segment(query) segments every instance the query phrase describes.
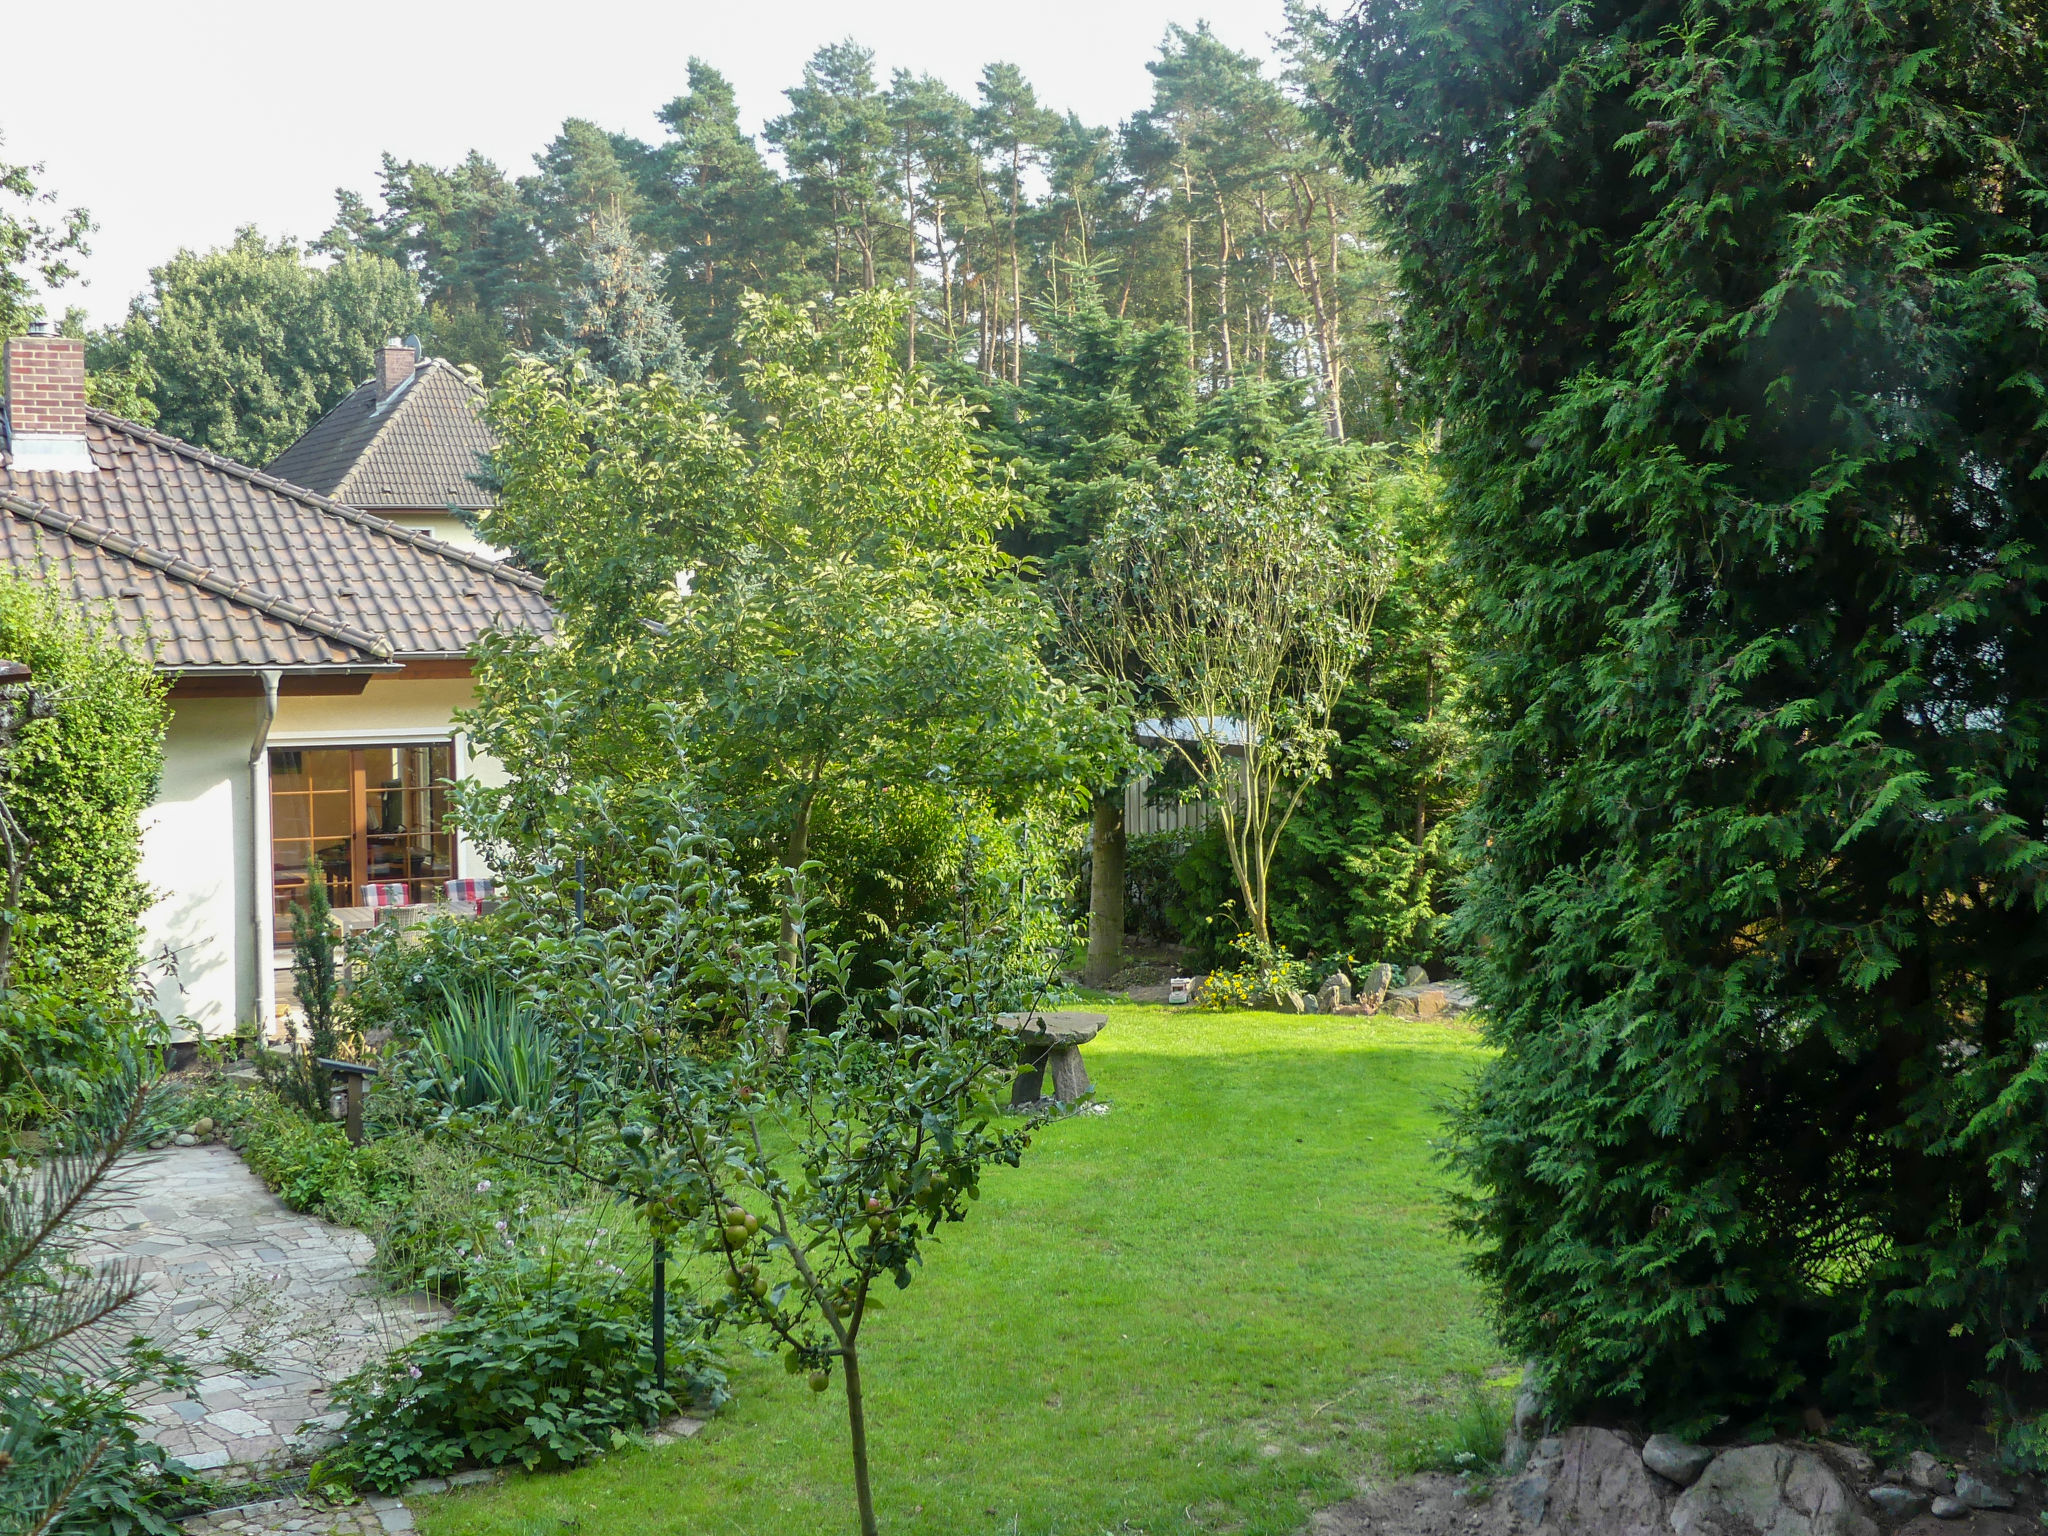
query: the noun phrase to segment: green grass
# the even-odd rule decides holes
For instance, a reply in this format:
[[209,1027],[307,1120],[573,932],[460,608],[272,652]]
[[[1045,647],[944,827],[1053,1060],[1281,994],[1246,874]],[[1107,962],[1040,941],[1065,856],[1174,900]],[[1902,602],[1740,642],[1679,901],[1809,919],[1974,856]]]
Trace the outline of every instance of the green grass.
[[[1020,1170],[992,1170],[970,1220],[941,1232],[922,1275],[862,1332],[877,1510],[889,1536],[1092,1536],[1104,1532],[1295,1533],[1311,1508],[1342,1498],[1373,1457],[1399,1443],[1497,1354],[1443,1218],[1443,1177],[1430,1156],[1440,1102],[1482,1059],[1474,1034],[1438,1023],[1120,1007],[1085,1058],[1109,1115],[1076,1117],[1041,1134]],[[842,1394],[815,1397],[776,1363],[738,1351],[731,1363],[735,1399],[694,1442],[622,1450],[589,1467],[416,1502],[425,1536],[812,1536],[855,1529]]]

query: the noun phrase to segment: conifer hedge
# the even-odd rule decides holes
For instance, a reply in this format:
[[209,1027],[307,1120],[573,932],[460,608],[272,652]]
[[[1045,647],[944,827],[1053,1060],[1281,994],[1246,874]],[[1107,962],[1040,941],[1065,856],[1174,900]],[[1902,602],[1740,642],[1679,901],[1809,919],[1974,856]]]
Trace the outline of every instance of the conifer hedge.
[[1477,696],[1485,734],[1465,935],[1501,1053],[1463,1108],[1456,1145],[1473,1190],[1464,1214],[1514,1347],[1546,1357],[1562,1408],[1621,1408],[1651,1422],[1880,1400],[1911,1407],[1939,1388],[2035,1394],[2048,1288],[2048,923],[2044,923],[2048,598],[2048,62],[2039,3],[1506,4],[1503,0],[1367,0],[1334,32],[1327,118],[1358,172],[1380,174],[1407,303],[1408,360],[1443,416],[1450,509],[1483,630]]

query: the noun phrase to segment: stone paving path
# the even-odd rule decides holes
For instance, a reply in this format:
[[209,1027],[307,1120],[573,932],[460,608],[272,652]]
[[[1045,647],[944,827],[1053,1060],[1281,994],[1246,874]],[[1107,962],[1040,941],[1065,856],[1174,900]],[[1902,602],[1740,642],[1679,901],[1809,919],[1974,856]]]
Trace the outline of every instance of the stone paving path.
[[[125,1332],[143,1332],[195,1365],[202,1377],[193,1395],[160,1394],[137,1405],[150,1427],[144,1434],[197,1470],[264,1473],[309,1460],[331,1442],[340,1417],[326,1401],[331,1385],[373,1358],[446,1320],[446,1310],[430,1297],[384,1294],[367,1271],[374,1250],[366,1235],[288,1210],[228,1147],[218,1144],[168,1148],[121,1164],[124,1195],[96,1216],[96,1239],[80,1253],[88,1263],[124,1258],[138,1266],[150,1291],[120,1325]],[[275,1529],[354,1532],[358,1526],[323,1524]]]

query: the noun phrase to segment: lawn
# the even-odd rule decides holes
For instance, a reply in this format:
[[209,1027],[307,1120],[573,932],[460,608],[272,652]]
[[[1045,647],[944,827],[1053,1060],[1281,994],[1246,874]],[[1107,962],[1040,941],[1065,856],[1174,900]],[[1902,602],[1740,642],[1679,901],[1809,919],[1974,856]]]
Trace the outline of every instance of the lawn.
[[[1411,1431],[1421,1405],[1498,1354],[1443,1220],[1443,1176],[1431,1158],[1440,1102],[1482,1059],[1476,1034],[1452,1024],[1201,1012],[1121,1006],[1086,1058],[1109,1114],[1075,1117],[1040,1135],[1021,1170],[994,1170],[969,1222],[943,1230],[917,1283],[868,1324],[862,1339],[878,1509],[889,1536],[1091,1536],[1106,1531],[1295,1533],[1311,1508],[1339,1498],[1390,1437]],[[739,1349],[730,1364],[735,1399],[695,1441],[622,1451],[585,1468],[416,1502],[426,1536],[809,1536],[854,1528],[842,1395],[812,1396],[801,1379]]]

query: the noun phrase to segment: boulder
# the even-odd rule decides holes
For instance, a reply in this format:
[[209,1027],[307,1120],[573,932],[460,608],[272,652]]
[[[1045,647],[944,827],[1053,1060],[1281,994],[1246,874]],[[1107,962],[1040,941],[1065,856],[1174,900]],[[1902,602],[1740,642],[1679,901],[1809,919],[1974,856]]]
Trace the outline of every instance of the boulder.
[[1706,1448],[1691,1444],[1669,1434],[1655,1434],[1646,1441],[1641,1454],[1644,1464],[1652,1471],[1683,1488],[1693,1484],[1713,1459],[1714,1453]]
[[1366,968],[1359,978],[1355,990],[1355,1001],[1370,1012],[1378,1009],[1395,980],[1392,966],[1381,963]]
[[1722,1452],[1677,1500],[1669,1521],[1676,1536],[1851,1536],[1877,1536],[1877,1525],[1859,1509],[1852,1490],[1820,1455],[1799,1447],[1769,1443]]
[[[1547,1520],[1565,1536],[1666,1536],[1665,1496],[1632,1441],[1610,1430],[1579,1427],[1557,1437],[1555,1462],[1544,1456],[1542,1470],[1548,1481]],[[1539,1452],[1553,1444],[1546,1439]]]
[[1319,1012],[1334,1013],[1338,1008],[1350,1005],[1355,999],[1349,978],[1339,971],[1326,978],[1319,987],[1316,996]]
[[1905,1480],[1913,1487],[1928,1494],[1949,1494],[1953,1488],[1953,1483],[1947,1470],[1937,1458],[1925,1450],[1917,1450],[1909,1453],[1904,1466]]
[[1451,1011],[1446,988],[1432,984],[1419,986],[1405,986],[1391,990],[1385,997],[1381,1011],[1398,1016],[1416,1018],[1435,1018]]
[[1426,985],[1431,979],[1426,969],[1419,965],[1411,965],[1406,968],[1402,978],[1404,986],[1415,986]]
[[1882,1484],[1869,1489],[1868,1498],[1881,1515],[1889,1519],[1902,1520],[1918,1514],[1927,1506],[1927,1496],[1919,1491],[1899,1485]]
[[1289,990],[1275,992],[1268,995],[1266,1007],[1271,1011],[1298,1015],[1306,1012],[1305,1001],[1301,992]]
[[1847,1470],[1852,1478],[1868,1483],[1877,1477],[1878,1470],[1874,1459],[1859,1447],[1842,1442],[1829,1440],[1820,1442],[1821,1446],[1839,1466]]
[[1970,1508],[1984,1510],[2010,1510],[2016,1502],[2013,1493],[1991,1476],[1964,1469],[1956,1478],[1954,1492],[1956,1497]]
[[198,1144],[198,1139],[188,1132],[182,1132],[172,1137],[172,1145],[179,1147],[190,1147]]
[[1960,1499],[1951,1494],[1943,1494],[1933,1498],[1931,1505],[1931,1513],[1939,1519],[1946,1520],[1960,1519],[1970,1515],[1969,1507]]
[[1530,1471],[1508,1483],[1505,1489],[1505,1496],[1510,1510],[1524,1525],[1532,1529],[1543,1524],[1547,1510],[1550,1485],[1548,1477],[1540,1471]]

